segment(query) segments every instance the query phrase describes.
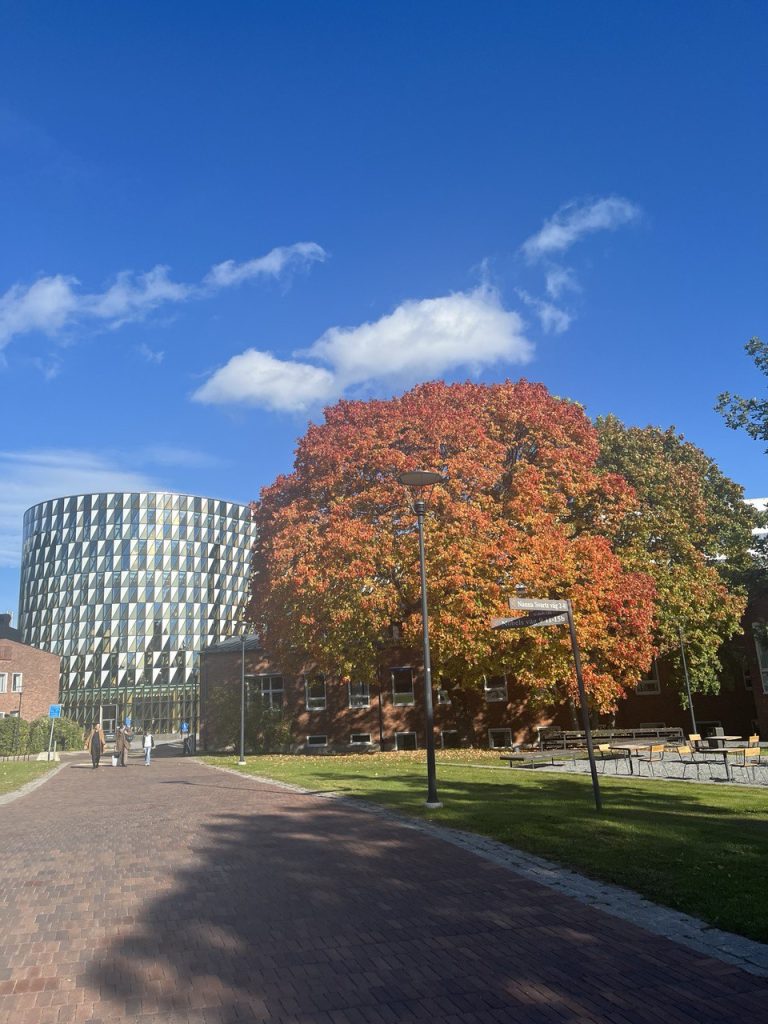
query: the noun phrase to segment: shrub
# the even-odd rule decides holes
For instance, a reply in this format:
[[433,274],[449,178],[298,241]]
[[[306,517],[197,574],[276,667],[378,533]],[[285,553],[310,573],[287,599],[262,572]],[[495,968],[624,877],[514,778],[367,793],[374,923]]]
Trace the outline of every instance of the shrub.
[[[73,751],[82,749],[84,740],[83,730],[77,722],[66,718],[54,719],[54,727],[53,738],[58,751],[66,750]],[[30,723],[26,750],[31,753],[35,753],[47,750],[50,737],[51,720],[46,717],[41,717]]]
[[26,753],[29,728],[28,723],[17,717],[5,717],[0,720],[0,756],[7,756]]

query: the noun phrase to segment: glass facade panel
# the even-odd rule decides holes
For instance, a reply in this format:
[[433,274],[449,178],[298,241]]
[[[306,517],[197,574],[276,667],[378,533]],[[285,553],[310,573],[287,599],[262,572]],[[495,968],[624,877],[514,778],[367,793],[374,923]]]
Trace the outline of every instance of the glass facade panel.
[[[61,655],[60,698],[66,715],[85,725],[104,718],[104,707],[120,720],[130,715],[135,728],[149,727],[156,733],[177,732],[182,720],[196,724],[199,650],[237,633],[247,599],[251,548],[256,535],[249,507],[205,498],[163,493],[119,493],[76,496],[44,502],[27,510],[24,521],[19,617],[24,642]],[[186,527],[197,518],[201,521],[194,532]],[[190,572],[179,572],[182,561]]]

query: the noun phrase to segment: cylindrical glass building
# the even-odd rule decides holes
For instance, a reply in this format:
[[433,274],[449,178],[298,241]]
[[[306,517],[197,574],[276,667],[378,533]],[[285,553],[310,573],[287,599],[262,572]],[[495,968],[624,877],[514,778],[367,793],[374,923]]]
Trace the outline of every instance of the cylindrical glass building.
[[61,698],[65,714],[85,725],[101,720],[109,734],[116,724],[129,717],[134,728],[150,728],[157,733],[177,732],[185,720],[193,732],[197,723],[198,662],[200,649],[238,632],[248,596],[251,548],[256,535],[248,506],[180,493],[90,493],[55,499],[33,506],[24,515],[19,617],[24,642],[61,655]]

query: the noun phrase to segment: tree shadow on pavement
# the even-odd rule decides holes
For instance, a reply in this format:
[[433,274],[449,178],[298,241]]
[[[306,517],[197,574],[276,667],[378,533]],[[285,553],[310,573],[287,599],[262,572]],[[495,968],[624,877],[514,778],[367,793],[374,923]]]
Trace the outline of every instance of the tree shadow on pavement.
[[[139,909],[136,923],[119,928],[104,957],[90,968],[88,982],[107,996],[117,1012],[104,1019],[209,1024],[268,1021],[277,1024],[368,1024],[428,1019],[453,1023],[521,1020],[529,1024],[625,1019],[667,1019],[668,1009],[683,1009],[698,1021],[723,1021],[757,1009],[765,983],[557,895],[499,867],[406,826],[351,806],[243,782],[234,792],[214,797],[216,809],[194,815],[195,825],[177,839],[175,870],[157,885]],[[166,856],[173,858],[173,835],[168,834]]]

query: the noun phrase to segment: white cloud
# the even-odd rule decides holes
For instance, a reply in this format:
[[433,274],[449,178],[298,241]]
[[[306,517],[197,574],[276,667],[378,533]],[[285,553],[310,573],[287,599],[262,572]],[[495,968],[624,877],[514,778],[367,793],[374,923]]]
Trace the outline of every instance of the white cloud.
[[139,353],[148,363],[152,364],[159,365],[163,362],[165,353],[160,350],[154,350],[144,342],[136,349]]
[[537,298],[522,290],[518,290],[521,299],[534,310],[540,321],[544,332],[559,334],[567,330],[570,326],[574,319],[571,314],[549,302]]
[[551,264],[547,269],[545,274],[546,290],[549,296],[554,299],[558,299],[565,291],[579,292],[581,288],[571,268],[563,267],[556,264]]
[[269,353],[250,349],[229,360],[227,364],[215,372],[192,396],[195,400],[208,404],[242,403],[279,411],[299,411],[333,398],[338,393],[337,384],[332,372],[306,363],[276,359]]
[[159,489],[159,484],[144,473],[123,469],[106,456],[81,450],[51,449],[26,451],[0,451],[0,478],[3,482],[0,488],[0,566],[15,567],[20,562],[23,513],[33,504],[55,497],[89,492],[134,490],[142,491]]
[[70,327],[94,321],[110,328],[116,328],[128,322],[140,320],[161,305],[203,298],[218,290],[258,277],[278,277],[291,267],[325,259],[326,254],[319,245],[310,242],[276,248],[262,257],[239,264],[229,261],[214,266],[200,285],[171,281],[168,268],[160,264],[142,275],[122,270],[111,285],[101,292],[87,293],[80,291],[77,278],[60,274],[40,278],[29,286],[15,284],[0,296],[0,350],[16,336],[38,331],[52,337]]
[[[532,357],[533,347],[523,334],[523,323],[518,314],[503,308],[497,291],[485,285],[475,290],[432,299],[404,302],[393,312],[374,322],[350,328],[331,327],[307,350],[294,353],[303,359],[280,360],[267,353],[251,349],[233,358],[192,395],[196,401],[222,404],[240,402],[282,410],[303,410],[315,404],[337,398],[348,389],[362,385],[375,386],[386,382],[403,386],[464,367],[473,372],[497,363],[525,363]],[[306,359],[326,364],[319,367]]]
[[585,235],[600,230],[611,230],[637,220],[640,216],[640,208],[628,200],[620,197],[608,197],[586,202],[573,201],[565,205],[543,225],[540,231],[526,240],[521,249],[531,263],[549,255],[564,252]]
[[264,256],[240,263],[230,260],[214,265],[206,276],[203,283],[212,289],[238,285],[247,280],[264,276],[279,277],[288,267],[305,265],[314,262],[323,262],[327,257],[327,253],[314,241],[287,246],[277,247]]

